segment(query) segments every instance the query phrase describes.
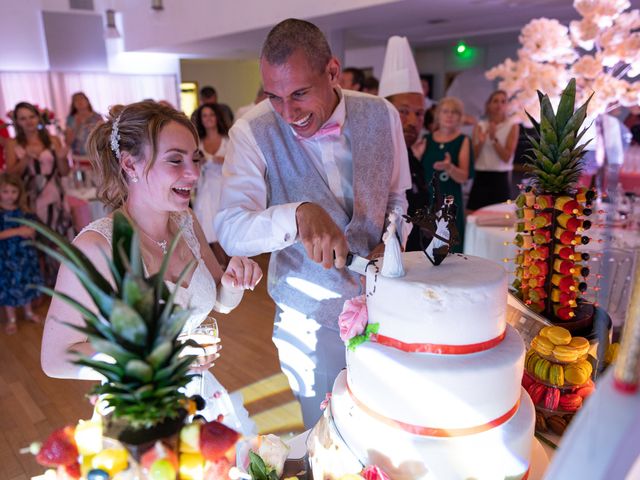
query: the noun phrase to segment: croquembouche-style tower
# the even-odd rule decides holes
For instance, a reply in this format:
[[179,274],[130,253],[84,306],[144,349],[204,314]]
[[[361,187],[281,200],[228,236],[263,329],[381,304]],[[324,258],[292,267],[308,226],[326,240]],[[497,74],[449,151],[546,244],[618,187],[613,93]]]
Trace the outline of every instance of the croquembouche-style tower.
[[580,246],[589,243],[590,239],[584,232],[592,226],[588,218],[596,192],[590,189],[576,186],[581,172],[586,143],[580,143],[586,130],[579,131],[586,117],[588,101],[574,111],[576,88],[573,78],[563,92],[556,113],[548,96],[538,92],[541,106],[540,123],[527,114],[537,133],[535,137],[529,137],[532,147],[528,160],[532,175],[532,184],[524,189],[516,199],[517,217],[515,243],[519,249],[515,260],[516,264],[515,280],[513,284],[516,294],[530,309],[544,316],[553,323],[562,325],[572,332],[585,333],[591,326],[594,306],[581,300],[580,296],[587,288],[589,269],[586,265],[589,255],[578,250]]

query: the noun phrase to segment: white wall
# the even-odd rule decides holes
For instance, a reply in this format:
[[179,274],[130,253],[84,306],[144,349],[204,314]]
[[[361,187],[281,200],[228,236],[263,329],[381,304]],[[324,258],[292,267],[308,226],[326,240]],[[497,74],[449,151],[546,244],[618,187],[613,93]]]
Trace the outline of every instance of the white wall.
[[373,47],[368,47],[351,49],[345,50],[345,60],[342,67],[373,68],[373,75],[379,79],[382,71],[386,46],[375,46]]
[[0,57],[0,71],[41,71],[49,68],[41,16],[41,1],[37,0],[3,1],[2,12],[0,16],[0,31],[4,40]]

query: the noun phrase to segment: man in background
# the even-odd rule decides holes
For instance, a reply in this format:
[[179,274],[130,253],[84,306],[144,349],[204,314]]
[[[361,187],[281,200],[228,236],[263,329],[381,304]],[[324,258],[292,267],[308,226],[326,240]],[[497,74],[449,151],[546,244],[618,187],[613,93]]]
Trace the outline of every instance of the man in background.
[[[406,144],[412,183],[411,188],[407,190],[408,210],[409,215],[413,215],[417,210],[426,206],[429,202],[427,185],[420,159],[425,149],[425,139],[418,140],[424,122],[425,108],[423,90],[415,61],[410,46],[406,37],[392,36],[388,41],[378,94],[390,101],[398,111],[402,123],[404,140]],[[420,230],[414,227],[409,236],[406,247],[407,251],[422,251],[420,240]]]
[[365,78],[363,71],[357,68],[353,67],[350,67],[343,69],[340,78],[340,86],[343,90],[347,90],[362,91],[363,86]]

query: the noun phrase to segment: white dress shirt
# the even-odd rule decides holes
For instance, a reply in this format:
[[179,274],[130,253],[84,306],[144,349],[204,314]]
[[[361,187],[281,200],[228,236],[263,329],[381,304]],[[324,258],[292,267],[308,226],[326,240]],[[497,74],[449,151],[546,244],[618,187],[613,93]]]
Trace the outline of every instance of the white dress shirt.
[[[218,233],[220,243],[228,254],[250,256],[279,250],[293,244],[297,239],[296,209],[303,202],[275,205],[267,208],[266,161],[257,143],[247,120],[240,117],[229,132],[230,142],[223,167],[223,186],[219,212],[215,219],[215,229]],[[342,129],[346,116],[344,93],[338,89],[340,101],[325,125],[337,123],[340,127],[340,135],[306,139],[300,138],[301,144],[323,176],[338,201],[351,213],[353,208],[353,174],[351,146]],[[404,214],[407,208],[406,190],[412,187],[407,154],[400,118],[397,111],[390,103],[386,102],[392,129],[393,151],[388,153],[394,158],[387,208],[387,212],[398,211]],[[272,109],[270,102],[266,101],[255,107]],[[411,228],[404,228],[401,237],[404,241]],[[348,95],[365,95],[358,92],[349,92]]]

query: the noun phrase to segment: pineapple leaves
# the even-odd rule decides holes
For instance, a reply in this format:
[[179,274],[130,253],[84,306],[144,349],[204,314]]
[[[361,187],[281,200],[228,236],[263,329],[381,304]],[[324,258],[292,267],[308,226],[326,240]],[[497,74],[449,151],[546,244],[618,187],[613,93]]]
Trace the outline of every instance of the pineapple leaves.
[[115,268],[120,274],[122,278],[127,270],[127,258],[122,253],[122,249],[125,252],[132,252],[132,245],[138,245],[138,252],[139,248],[138,242],[132,242],[134,234],[133,229],[128,220],[123,213],[116,211],[113,216],[113,228],[112,257]]
[[576,90],[576,82],[573,78],[562,92],[556,113],[554,112],[549,96],[538,91],[541,115],[539,123],[527,112],[528,118],[532,123],[539,138],[528,137],[532,147],[531,152],[527,156],[528,163],[532,170],[533,181],[542,191],[555,194],[566,193],[570,192],[579,178],[582,167],[582,159],[585,147],[588,142],[578,145],[586,130],[579,131],[586,117],[588,105],[591,97],[581,106],[575,110]]
[[139,359],[132,359],[126,363],[125,370],[125,374],[130,377],[143,383],[149,383],[153,378],[153,369],[150,365],[143,361]]
[[[38,289],[73,307],[83,318],[83,322],[62,322],[67,326],[83,334],[96,352],[109,358],[103,360],[71,350],[73,364],[91,369],[104,377],[107,381],[93,388],[93,392],[102,395],[113,410],[113,417],[121,419],[134,429],[152,427],[164,421],[184,414],[185,394],[182,389],[195,375],[188,373],[196,357],[181,354],[186,346],[176,340],[192,312],[175,305],[175,289],[169,289],[164,280],[170,257],[174,252],[180,235],[174,239],[158,273],[146,277],[137,234],[123,213],[115,212],[113,216],[112,250],[101,252],[113,279],[102,276],[84,253],[57,234],[39,223],[20,219],[21,223],[35,229],[52,243],[35,243],[36,247],[63,264],[76,276],[98,309],[90,308],[77,301],[69,294],[42,287]],[[176,284],[180,285],[195,265],[191,261],[181,273]]]
[[561,136],[568,121],[571,117],[574,111],[576,92],[576,82],[575,78],[572,78],[561,96],[556,116],[557,126]]
[[130,342],[137,346],[143,347],[146,345],[147,331],[147,326],[145,322],[137,311],[122,301],[115,299],[109,320],[115,333]]
[[[35,230],[59,248],[62,253],[62,257],[69,260],[65,263],[76,265],[81,271],[86,272],[86,276],[101,290],[108,294],[113,294],[113,289],[109,281],[102,276],[94,266],[90,259],[79,249],[71,244],[63,237],[46,226],[39,222],[21,218],[14,221],[21,223]],[[40,242],[34,242],[34,245],[47,253],[42,247],[45,246]]]

